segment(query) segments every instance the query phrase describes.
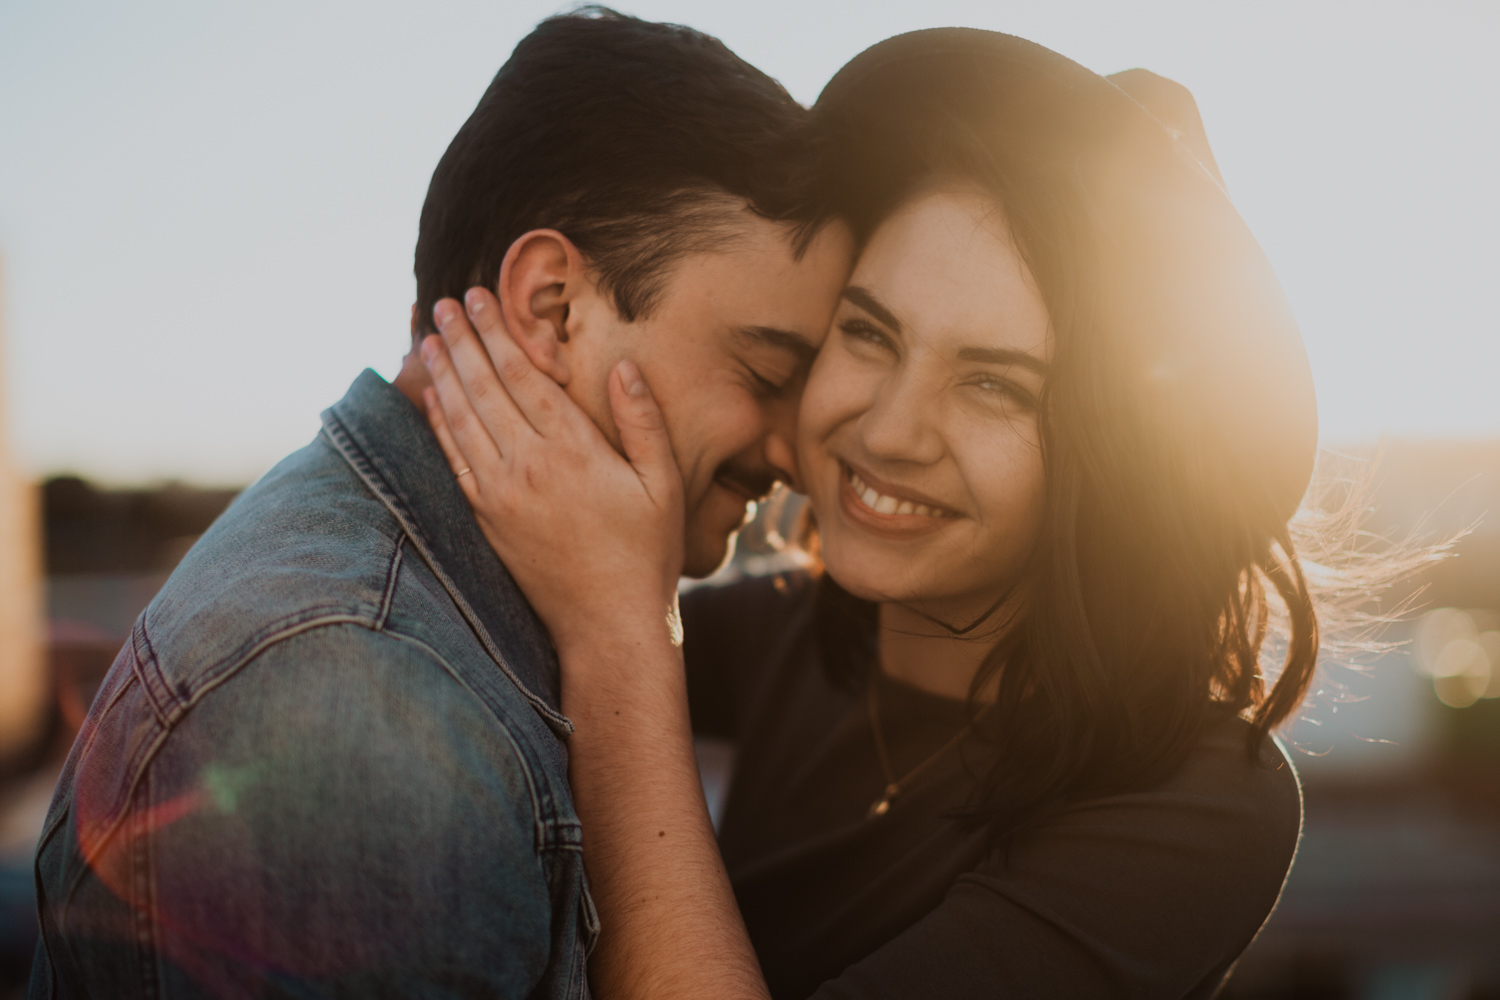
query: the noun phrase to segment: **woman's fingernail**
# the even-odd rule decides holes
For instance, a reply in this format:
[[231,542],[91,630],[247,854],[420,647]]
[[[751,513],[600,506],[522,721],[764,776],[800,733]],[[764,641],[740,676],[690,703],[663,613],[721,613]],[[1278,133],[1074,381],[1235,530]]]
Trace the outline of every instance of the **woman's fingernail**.
[[447,300],[441,300],[434,305],[433,315],[435,324],[439,330],[443,330],[452,319],[452,310]]
[[435,337],[429,335],[423,338],[420,344],[420,350],[424,362],[430,365],[436,353]]
[[484,307],[484,302],[479,288],[472,288],[465,294],[465,303],[468,313],[472,317],[476,316],[481,312]]
[[629,395],[640,396],[646,391],[646,385],[634,363],[628,359],[622,359],[617,366],[624,387]]

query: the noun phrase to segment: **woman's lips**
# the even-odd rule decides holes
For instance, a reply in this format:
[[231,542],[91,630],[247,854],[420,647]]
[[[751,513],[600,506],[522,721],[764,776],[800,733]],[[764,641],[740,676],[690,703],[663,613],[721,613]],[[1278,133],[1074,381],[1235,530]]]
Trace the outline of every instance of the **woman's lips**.
[[[897,492],[886,492],[871,485],[867,478],[845,463],[840,462],[841,484],[840,490],[841,504],[846,514],[858,523],[884,531],[906,534],[927,531],[958,516],[954,511],[931,502],[928,498],[918,498]],[[885,491],[892,488],[881,484]]]

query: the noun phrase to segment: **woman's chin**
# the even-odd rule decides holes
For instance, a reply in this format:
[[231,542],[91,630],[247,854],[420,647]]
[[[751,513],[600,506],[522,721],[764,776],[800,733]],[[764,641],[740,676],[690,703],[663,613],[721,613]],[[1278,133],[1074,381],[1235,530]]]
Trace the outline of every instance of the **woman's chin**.
[[[903,603],[921,600],[926,588],[911,585],[911,565],[892,564],[889,559],[871,558],[869,553],[849,552],[825,538],[821,543],[821,555],[824,571],[844,590],[857,598],[874,603],[898,602]],[[899,582],[906,585],[892,586]]]
[[894,552],[860,537],[856,532],[823,531],[820,524],[820,555],[824,572],[844,590],[856,598],[874,603],[892,603],[921,608],[940,617],[950,613],[962,618],[973,604],[981,610],[995,599],[995,586],[986,577],[977,578],[974,565],[964,559],[924,559],[907,552]]

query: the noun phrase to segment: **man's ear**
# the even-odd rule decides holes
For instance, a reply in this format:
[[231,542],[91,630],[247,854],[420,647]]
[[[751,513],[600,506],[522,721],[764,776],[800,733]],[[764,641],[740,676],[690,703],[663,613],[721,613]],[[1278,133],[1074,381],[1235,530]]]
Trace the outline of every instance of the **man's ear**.
[[501,265],[497,293],[504,321],[512,337],[528,355],[534,364],[561,385],[567,385],[572,377],[562,345],[568,344],[577,323],[572,309],[582,296],[593,290],[581,253],[569,239],[556,230],[539,229],[525,233],[512,243]]

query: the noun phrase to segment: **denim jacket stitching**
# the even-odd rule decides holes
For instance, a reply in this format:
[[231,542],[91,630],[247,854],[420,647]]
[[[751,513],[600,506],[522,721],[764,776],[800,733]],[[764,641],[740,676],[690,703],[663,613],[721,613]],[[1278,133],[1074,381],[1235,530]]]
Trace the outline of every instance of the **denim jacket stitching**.
[[581,898],[584,909],[584,921],[587,932],[587,943],[585,949],[585,959],[591,954],[597,944],[598,937],[602,926],[595,903],[585,881],[584,891]]
[[[310,621],[299,622],[264,640],[193,692],[189,698],[177,702],[168,722],[159,724],[161,731],[127,767],[132,779],[115,807],[120,814],[112,817],[96,843],[84,856],[80,875],[90,869],[100,853],[115,837],[122,822],[130,814],[130,804],[152,760],[183,715],[209,693],[234,676],[258,655],[279,642],[314,628],[335,624],[354,624],[369,628],[369,618],[345,614],[328,616]],[[68,893],[68,899],[76,890],[76,879]]]
[[550,829],[562,822],[557,818],[550,794],[546,796],[538,785],[536,775],[539,764],[511,731],[510,725],[493,708],[480,692],[476,691],[460,671],[456,670],[435,648],[423,640],[396,630],[386,629],[382,634],[413,645],[425,652],[454,680],[477,701],[498,724],[497,728],[503,733],[508,744],[512,747],[525,780],[532,808],[534,853],[540,853],[545,845],[551,842]]
[[[188,700],[178,702],[169,723],[157,718],[158,733],[127,766],[132,778],[113,817],[97,839],[81,857],[81,862],[56,910],[55,921],[65,943],[69,943],[68,910],[84,878],[93,870],[101,853],[116,839],[122,826],[131,821],[136,811],[132,804],[149,778],[149,767],[183,716],[205,696],[234,676],[261,654],[280,642],[315,628],[338,624],[353,624],[421,647],[497,719],[498,727],[514,750],[526,782],[534,820],[534,853],[556,848],[573,849],[581,848],[581,823],[557,818],[550,795],[544,797],[536,784],[535,770],[538,765],[482,696],[436,650],[422,640],[391,630],[376,630],[368,617],[336,615],[299,623],[265,639],[207,683],[196,689]],[[71,812],[71,807],[58,816],[42,840],[48,842]],[[111,701],[111,706],[123,693],[123,689]]]
[[[502,674],[488,669],[467,669],[448,660],[437,651],[440,647],[437,637],[428,633],[422,622],[406,620],[393,624],[388,621],[381,634],[419,644],[428,655],[436,656],[447,672],[486,707],[486,711],[512,734],[517,733],[517,722],[493,705],[494,700],[510,700],[515,693],[515,685]],[[525,738],[521,744],[524,753],[520,760],[530,771],[536,786],[538,823],[545,817],[547,822],[566,824],[577,820],[567,806],[568,797],[559,787],[566,788],[565,779],[557,780],[547,762],[537,754],[532,738]],[[538,844],[549,846],[560,840],[567,840],[566,835],[559,836],[538,834]],[[536,738],[551,739],[552,735],[544,735]],[[532,712],[528,703],[524,711]]]
[[[77,761],[86,756],[92,747],[100,727],[92,721],[96,718],[101,719],[108,715],[119,701],[140,680],[134,669],[135,652],[132,644],[131,651],[132,661],[131,676],[114,693],[107,704],[103,706],[97,714],[91,713],[66,762],[57,784],[72,786],[75,775]],[[71,810],[71,805],[46,825],[38,847],[39,854],[42,845],[53,836]]]
[[[38,906],[45,898],[44,884],[41,877],[40,858],[73,813],[71,803],[47,822],[38,841],[33,857],[32,869]],[[59,786],[72,786],[78,760],[86,755],[100,727],[85,722],[85,729],[80,735],[81,745],[76,743],[67,760],[57,782]],[[120,685],[98,714],[99,719],[107,715],[138,679],[132,666],[131,677]],[[62,907],[55,909],[57,926],[60,932],[64,925],[66,906],[76,886],[70,882]],[[56,969],[44,925],[41,936],[47,956],[49,970]],[[55,996],[55,982],[50,989]],[[134,661],[134,646],[130,653]]]
[[566,989],[566,995],[570,997],[586,997],[587,961],[588,947],[582,941],[574,939],[574,959],[570,964],[569,977]]
[[545,841],[538,844],[539,850],[551,851],[555,850],[582,851],[582,823],[576,820],[553,818]]
[[155,737],[141,752],[139,760],[130,764],[131,782],[116,815],[112,817],[95,844],[90,844],[86,853],[80,849],[81,864],[69,883],[58,910],[58,929],[67,937],[67,912],[83,880],[94,868],[99,856],[112,842],[122,826],[132,819],[132,803],[152,761],[172,732],[170,728],[162,727]]
[[158,953],[153,915],[156,911],[154,893],[155,880],[150,867],[151,855],[146,817],[152,795],[151,790],[152,779],[148,769],[142,787],[138,793],[146,801],[147,809],[137,809],[135,821],[141,830],[133,836],[131,846],[132,853],[133,897],[128,903],[135,926],[136,964],[140,971],[143,997],[158,997],[160,971],[156,963]]
[[[161,686],[172,693],[173,702],[165,720],[171,726],[205,694],[221,684],[267,647],[301,632],[327,624],[350,623],[372,628],[375,618],[370,607],[330,602],[304,607],[270,622],[249,636],[233,651],[201,671],[189,690],[172,692],[172,686],[162,675]],[[153,654],[151,661],[140,664],[143,669],[160,675],[160,664]],[[136,626],[149,647],[148,630],[143,617]]]
[[[41,875],[40,856],[71,810],[65,808],[40,839],[32,865],[33,885],[39,911],[45,899],[45,886]],[[46,920],[38,912],[39,936],[48,974],[48,1000],[55,1000],[57,988],[56,969],[56,961],[53,955],[52,943],[47,932]]]
[[374,631],[383,631],[393,605],[400,573],[407,536],[403,535],[397,541],[393,555],[387,571],[387,579],[378,616],[373,625]]
[[157,723],[162,726],[171,725],[172,711],[179,699],[159,671],[154,669],[148,670],[147,664],[156,664],[156,655],[145,627],[144,613],[133,625],[131,637],[132,654],[131,672],[142,687]]
[[551,727],[561,735],[570,735],[574,728],[570,720],[533,693],[516,675],[464,596],[433,555],[402,501],[388,487],[371,460],[353,439],[340,419],[330,410],[325,413],[323,430],[332,444],[398,522],[429,569],[438,579],[489,655],[524,697]]

